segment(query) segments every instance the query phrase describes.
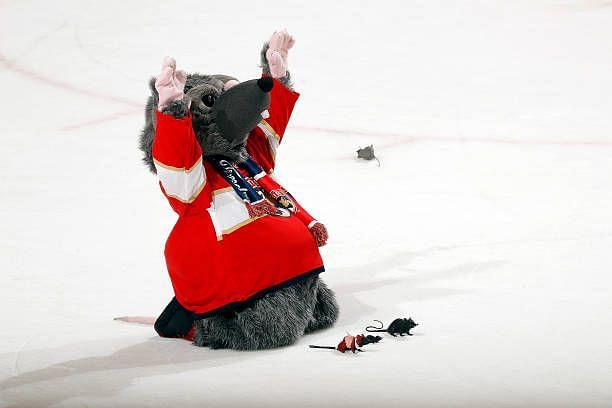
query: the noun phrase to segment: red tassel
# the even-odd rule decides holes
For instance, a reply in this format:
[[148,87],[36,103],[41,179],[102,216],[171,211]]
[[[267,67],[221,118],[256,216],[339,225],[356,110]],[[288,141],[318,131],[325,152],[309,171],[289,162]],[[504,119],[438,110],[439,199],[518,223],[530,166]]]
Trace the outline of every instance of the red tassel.
[[310,229],[311,232],[314,237],[318,247],[324,246],[326,243],[328,239],[328,233],[326,228],[322,223],[318,222],[316,222]]

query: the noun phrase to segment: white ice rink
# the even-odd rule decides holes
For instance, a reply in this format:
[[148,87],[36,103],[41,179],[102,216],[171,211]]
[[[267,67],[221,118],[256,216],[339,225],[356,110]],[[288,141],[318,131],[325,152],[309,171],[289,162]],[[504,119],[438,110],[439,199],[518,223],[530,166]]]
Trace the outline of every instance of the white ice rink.
[[[245,2],[59,1],[0,1],[0,407],[307,406],[421,407],[612,406],[612,2],[601,0],[461,0]],[[233,74],[243,80],[258,77],[259,48],[275,29],[286,27],[298,40],[290,55],[290,68],[301,97],[278,155],[277,175],[313,215],[326,223],[332,239],[322,250],[327,270],[323,277],[337,293],[342,314],[335,328],[304,337],[292,347],[264,352],[213,351],[184,341],[158,338],[151,328],[112,321],[120,315],[157,315],[173,295],[163,259],[163,244],[176,218],[143,163],[137,147],[149,77],[157,73],[163,55],[173,55],[186,71]],[[420,324],[411,338],[386,338],[357,356],[307,348],[308,344],[335,345],[347,331],[356,335],[375,318],[386,322],[409,315]],[[355,160],[355,149],[373,143],[382,164]]]

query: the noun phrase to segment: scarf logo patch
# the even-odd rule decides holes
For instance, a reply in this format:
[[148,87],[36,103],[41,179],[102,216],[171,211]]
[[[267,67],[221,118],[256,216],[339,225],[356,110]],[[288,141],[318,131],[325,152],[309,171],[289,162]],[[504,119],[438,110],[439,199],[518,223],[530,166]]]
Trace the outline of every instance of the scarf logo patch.
[[279,206],[291,212],[296,212],[296,207],[289,195],[281,191],[275,190],[271,191],[271,195],[277,202]]
[[[292,213],[299,213],[299,208],[290,193],[277,184],[273,189],[266,189],[253,178],[264,173],[260,166],[250,158],[244,162],[239,164],[242,168],[246,170],[249,176],[244,177],[231,162],[223,158],[214,156],[206,158],[213,165],[218,172],[233,188],[236,193],[247,203],[256,203],[266,198],[264,192],[267,192],[276,210],[273,215],[283,217],[290,217]],[[259,181],[265,181],[265,175]]]

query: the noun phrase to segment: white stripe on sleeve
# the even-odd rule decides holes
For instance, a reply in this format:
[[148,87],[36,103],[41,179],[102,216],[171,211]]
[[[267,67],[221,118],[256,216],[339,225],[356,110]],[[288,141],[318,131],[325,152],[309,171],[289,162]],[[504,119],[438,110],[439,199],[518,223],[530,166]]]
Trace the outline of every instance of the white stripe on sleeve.
[[272,155],[275,160],[276,153],[280,143],[280,137],[276,133],[273,128],[269,125],[267,121],[261,120],[257,126],[263,131],[267,138]]
[[196,199],[204,186],[206,181],[205,171],[202,162],[202,157],[189,169],[171,167],[157,161],[155,163],[159,179],[167,195],[186,203],[191,203]]

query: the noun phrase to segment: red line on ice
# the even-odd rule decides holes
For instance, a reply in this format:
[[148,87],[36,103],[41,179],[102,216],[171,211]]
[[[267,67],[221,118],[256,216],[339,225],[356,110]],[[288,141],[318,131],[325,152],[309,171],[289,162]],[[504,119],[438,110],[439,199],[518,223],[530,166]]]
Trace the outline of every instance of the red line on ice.
[[76,130],[85,127],[90,126],[94,126],[103,123],[111,121],[119,118],[123,116],[127,116],[138,113],[141,113],[142,109],[138,110],[131,110],[119,112],[111,114],[94,119],[65,126],[59,129],[61,131],[67,131]]
[[[573,146],[612,146],[612,142],[603,140],[588,140],[584,141],[568,140],[532,140],[526,139],[520,140],[496,138],[439,137],[418,137],[405,134],[389,132],[390,133],[345,129],[302,126],[292,126],[293,129],[300,131],[313,131],[345,135],[357,135],[379,137],[398,137],[403,140],[385,145],[381,148],[386,148],[416,142],[453,142],[457,143],[468,142],[519,145],[550,145]],[[0,53],[0,63],[5,69],[29,78],[63,90],[95,98],[119,103],[135,107],[143,108],[143,104],[124,98],[82,88],[68,82],[62,81],[25,68],[15,63],[4,55]],[[99,124],[135,112],[127,111],[110,115],[78,124],[66,126],[60,130],[71,130],[86,126]]]
[[395,137],[403,139],[391,143],[385,144],[382,148],[392,147],[417,142],[442,142],[465,143],[484,143],[516,145],[548,145],[571,146],[597,146],[612,147],[612,141],[602,140],[587,140],[583,141],[575,140],[536,140],[524,139],[520,140],[507,138],[463,137],[433,137],[415,136],[406,134],[390,132],[381,132],[332,128],[319,127],[301,126],[292,126],[289,128],[301,131],[309,131],[327,133],[331,133],[346,136],[352,136],[357,135],[361,136],[384,137]]
[[10,71],[26,77],[66,91],[104,100],[121,103],[125,105],[142,107],[142,104],[136,102],[131,100],[82,88],[68,82],[55,79],[51,77],[28,69],[18,65],[3,54],[0,54],[0,64],[6,69]]

